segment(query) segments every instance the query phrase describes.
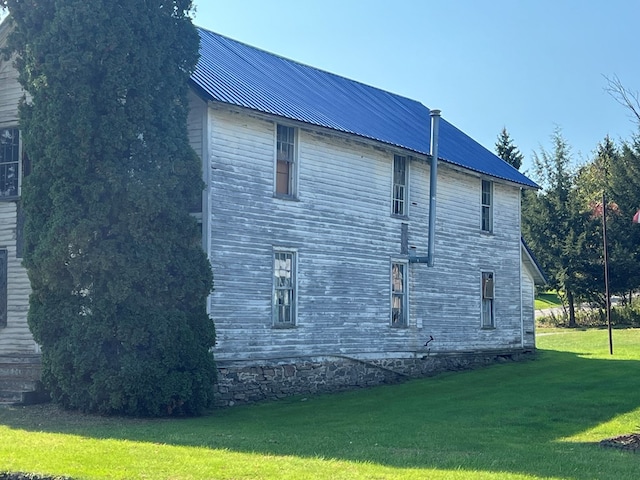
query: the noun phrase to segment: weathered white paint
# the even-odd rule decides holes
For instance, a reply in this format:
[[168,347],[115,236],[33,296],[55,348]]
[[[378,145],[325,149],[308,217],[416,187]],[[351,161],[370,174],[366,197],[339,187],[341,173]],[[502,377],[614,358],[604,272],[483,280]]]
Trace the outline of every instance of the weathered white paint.
[[[207,187],[203,205],[203,243],[213,264],[215,288],[209,306],[218,331],[218,343],[214,352],[219,360],[250,360],[330,355],[344,355],[362,358],[404,358],[427,353],[424,344],[432,334],[431,352],[455,352],[522,348],[522,319],[533,321],[533,279],[521,268],[520,249],[519,187],[510,184],[494,183],[494,231],[491,235],[480,232],[480,176],[444,165],[439,168],[434,268],[421,264],[409,264],[409,328],[390,328],[390,260],[409,259],[401,251],[402,223],[408,224],[408,242],[416,256],[427,255],[429,196],[429,166],[425,157],[410,160],[408,218],[391,217],[392,162],[394,153],[411,156],[411,152],[396,150],[342,134],[298,126],[298,196],[296,200],[275,199],[273,181],[276,118],[205,101],[190,93],[189,140],[202,159]],[[26,323],[29,289],[27,276],[15,254],[16,202],[0,202],[0,247],[9,251],[9,305],[8,326],[0,331],[0,352],[33,352],[35,347]],[[287,248],[297,251],[298,297],[296,328],[272,328],[272,257],[274,248]],[[0,62],[0,127],[17,125],[17,103],[22,93],[12,67]],[[481,329],[480,271],[495,271],[495,329]],[[524,345],[533,346],[534,339],[525,326]]]
[[[424,331],[436,339],[432,344],[432,351],[472,351],[496,348],[518,348],[521,344],[520,311],[519,296],[519,254],[520,242],[517,209],[519,194],[517,189],[496,183],[494,187],[494,222],[493,235],[480,232],[481,209],[480,204],[481,179],[442,167],[438,177],[438,216],[436,226],[436,251],[435,266],[429,270],[418,264],[412,265],[414,272],[412,295],[415,315],[423,316]],[[494,301],[495,329],[482,329],[480,316],[481,306],[481,287],[480,276],[482,271],[492,271],[495,275],[495,297]],[[409,240],[414,244],[424,241]]]
[[536,285],[545,285],[546,279],[531,256],[523,243],[521,248],[522,268],[522,294],[523,316],[523,342],[525,347],[530,348],[535,346],[535,291]]
[[[394,153],[408,154],[304,128],[298,133],[298,197],[294,202],[273,197],[274,131],[277,120],[253,115],[221,105],[212,105],[209,113],[211,174],[211,255],[216,287],[212,297],[212,314],[217,326],[218,342],[215,352],[219,360],[253,359],[338,354],[361,356],[423,354],[425,341],[432,335],[431,351],[468,351],[522,348],[520,268],[519,188],[499,183],[494,184],[494,234],[480,233],[480,177],[441,166],[438,173],[438,216],[436,224],[435,266],[410,264],[409,329],[390,328],[389,267],[391,259],[401,258],[401,223],[409,224],[409,243],[418,255],[426,255],[429,200],[429,167],[424,159],[410,162],[410,216],[408,220],[391,217],[391,165]],[[298,252],[298,325],[291,329],[273,329],[271,311],[273,247],[292,248]],[[480,328],[480,271],[496,272],[495,329]]]
[[16,257],[16,203],[11,201],[0,202],[0,249],[6,249],[8,253],[7,277],[8,283],[7,326],[0,329],[0,354],[23,353],[36,353],[36,345],[29,330],[27,322],[28,300],[30,292],[30,284],[25,270],[21,264],[21,259]]
[[[18,75],[17,71],[13,66],[13,58],[6,60],[0,55],[0,128],[13,127],[17,126],[19,99],[23,96],[24,92],[18,82]],[[0,48],[5,48],[7,39],[10,32],[10,23],[7,16],[0,24]]]
[[525,267],[522,272],[522,294],[523,316],[523,343],[525,347],[531,348],[535,346],[535,312],[534,308],[535,296],[535,286],[533,277],[529,269]]
[[[30,291],[30,285],[26,271],[21,264],[21,259],[16,257],[16,232],[17,218],[15,201],[0,200],[0,249],[6,249],[8,253],[7,277],[8,285],[7,326],[0,329],[0,354],[27,353],[36,353],[37,347],[28,328],[27,320],[28,302]],[[3,60],[0,56],[0,128],[18,128],[18,104],[23,92],[17,80],[17,72],[12,65],[12,60]],[[6,18],[0,25],[0,48],[4,47],[9,31],[9,23]]]

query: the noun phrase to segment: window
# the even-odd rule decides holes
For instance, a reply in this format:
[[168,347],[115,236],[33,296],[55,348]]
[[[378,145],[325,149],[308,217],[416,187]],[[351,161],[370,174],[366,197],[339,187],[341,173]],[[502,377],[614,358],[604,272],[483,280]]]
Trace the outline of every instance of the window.
[[392,263],[391,270],[391,326],[400,328],[407,327],[408,323],[407,306],[407,264],[403,263]]
[[408,216],[407,205],[407,201],[408,191],[407,187],[408,183],[407,157],[398,155],[394,155],[393,170],[393,185],[392,214],[400,216]]
[[7,254],[7,250],[0,250],[0,328],[7,326],[7,262],[8,259]]
[[19,146],[19,130],[14,128],[0,129],[0,198],[14,198],[18,196],[20,147]]
[[482,205],[481,218],[481,229],[485,232],[492,232],[493,228],[493,183],[490,181],[482,180],[482,197],[481,201]]
[[296,310],[296,277],[295,252],[289,251],[276,251],[274,254],[274,283],[273,306],[273,320],[274,326],[286,327],[295,325]]
[[494,276],[492,272],[482,272],[482,279],[481,283],[482,293],[482,302],[481,323],[483,328],[495,328],[494,313]]
[[295,128],[281,125],[277,125],[277,131],[275,191],[276,195],[288,196],[292,197],[296,195],[296,184],[295,180],[296,176],[296,148],[295,141],[296,133]]

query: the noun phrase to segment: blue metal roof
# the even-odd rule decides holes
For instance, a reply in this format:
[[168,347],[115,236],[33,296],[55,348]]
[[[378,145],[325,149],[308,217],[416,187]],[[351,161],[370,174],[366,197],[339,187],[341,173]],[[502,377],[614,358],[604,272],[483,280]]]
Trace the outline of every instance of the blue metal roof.
[[[199,27],[200,41],[200,59],[191,78],[195,85],[211,100],[222,102],[378,141],[422,154],[429,154],[430,130],[430,110],[419,102],[302,64],[228,38]],[[470,170],[530,187],[539,188],[535,183],[448,122],[443,117],[440,124],[439,159]]]

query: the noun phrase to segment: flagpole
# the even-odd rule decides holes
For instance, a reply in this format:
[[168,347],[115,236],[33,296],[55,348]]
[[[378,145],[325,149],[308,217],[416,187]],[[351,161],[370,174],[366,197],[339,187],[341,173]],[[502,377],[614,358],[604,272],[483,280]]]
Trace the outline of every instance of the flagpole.
[[606,219],[607,207],[605,191],[603,189],[602,200],[602,211],[603,233],[603,247],[604,269],[605,294],[606,306],[606,313],[608,329],[609,347],[610,355],[613,355],[612,329],[611,318],[611,301],[609,287],[609,273],[607,241],[607,224]]

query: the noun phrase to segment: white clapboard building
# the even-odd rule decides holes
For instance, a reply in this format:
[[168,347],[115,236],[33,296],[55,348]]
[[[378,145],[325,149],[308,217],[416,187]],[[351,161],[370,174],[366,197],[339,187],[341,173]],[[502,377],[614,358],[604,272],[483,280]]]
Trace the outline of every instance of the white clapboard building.
[[[545,279],[521,238],[521,191],[538,186],[450,123],[446,117],[419,102],[301,64],[199,28],[202,55],[191,79],[189,133],[192,146],[202,159],[205,189],[201,212],[203,244],[213,267],[215,288],[209,299],[209,310],[219,336],[213,353],[219,366],[218,403],[224,405],[287,395],[371,385],[491,362],[498,358],[522,358],[535,350],[534,287]],[[21,262],[20,182],[30,167],[21,145],[17,108],[22,92],[10,60],[0,62],[0,357],[37,359],[39,351],[27,327],[29,283]],[[0,24],[0,44],[6,37],[9,21]]]

